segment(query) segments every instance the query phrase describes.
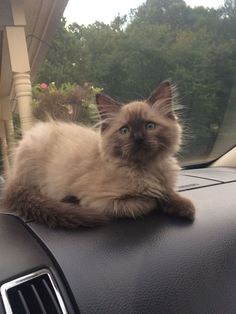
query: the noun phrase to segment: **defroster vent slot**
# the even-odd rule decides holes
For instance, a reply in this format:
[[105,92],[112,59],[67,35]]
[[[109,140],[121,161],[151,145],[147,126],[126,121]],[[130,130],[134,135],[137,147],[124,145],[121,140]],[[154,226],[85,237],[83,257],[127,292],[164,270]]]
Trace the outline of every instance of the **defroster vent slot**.
[[57,287],[56,283],[48,270],[44,269],[25,276],[21,277],[6,283],[1,286],[1,294],[5,309],[7,314],[67,314],[67,311],[60,293]]

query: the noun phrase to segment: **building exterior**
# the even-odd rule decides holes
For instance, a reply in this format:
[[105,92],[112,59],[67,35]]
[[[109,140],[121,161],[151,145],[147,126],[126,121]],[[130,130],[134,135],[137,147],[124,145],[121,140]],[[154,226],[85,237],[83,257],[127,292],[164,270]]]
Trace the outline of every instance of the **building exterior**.
[[0,0],[0,98],[0,134],[1,154],[3,158],[5,171],[9,168],[9,159],[10,153],[15,144],[14,141],[14,130],[12,114],[15,110],[19,113],[21,128],[23,133],[32,126],[31,101],[32,101],[31,84],[41,64],[49,46],[65,8],[68,0]]

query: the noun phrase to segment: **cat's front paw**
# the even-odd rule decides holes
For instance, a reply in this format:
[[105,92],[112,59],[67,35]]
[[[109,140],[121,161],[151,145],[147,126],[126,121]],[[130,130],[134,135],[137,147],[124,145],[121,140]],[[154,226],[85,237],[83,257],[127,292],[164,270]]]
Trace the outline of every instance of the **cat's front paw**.
[[169,195],[167,200],[164,204],[162,209],[164,212],[186,218],[192,221],[195,219],[195,214],[196,210],[194,205],[190,199],[180,196],[178,193],[171,193],[173,194]]
[[183,198],[182,202],[179,203],[179,207],[177,209],[176,214],[177,214],[182,217],[184,217],[192,221],[195,219],[195,211],[196,213],[195,207],[191,200],[187,199],[188,198]]

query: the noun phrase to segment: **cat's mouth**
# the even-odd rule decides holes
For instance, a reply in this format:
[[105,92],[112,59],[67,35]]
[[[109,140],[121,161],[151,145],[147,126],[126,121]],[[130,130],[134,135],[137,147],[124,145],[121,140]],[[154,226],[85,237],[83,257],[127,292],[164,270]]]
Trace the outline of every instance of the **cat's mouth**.
[[134,145],[132,149],[132,150],[134,153],[138,152],[142,152],[148,150],[146,149],[150,150],[149,149],[148,145],[144,144],[140,145]]
[[156,143],[151,142],[151,143],[147,141],[142,141],[144,142],[134,142],[132,146],[132,148],[133,152],[137,152],[144,151],[148,153],[149,152],[155,151],[156,147]]
[[151,147],[149,143],[145,142],[139,144],[136,143],[132,145],[132,147],[129,156],[132,160],[137,160],[139,161],[146,160],[151,156],[153,155],[154,151],[152,147]]
[[140,162],[147,161],[151,159],[156,155],[157,151],[156,143],[152,143],[145,141],[141,143],[129,143],[120,147],[116,149],[118,150],[113,150],[114,155],[118,156],[123,160],[125,160],[129,162]]

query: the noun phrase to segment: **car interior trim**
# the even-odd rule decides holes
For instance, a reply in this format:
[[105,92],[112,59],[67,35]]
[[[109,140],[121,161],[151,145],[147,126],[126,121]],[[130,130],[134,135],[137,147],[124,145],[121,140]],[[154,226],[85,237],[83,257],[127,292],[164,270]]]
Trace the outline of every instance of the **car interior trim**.
[[9,289],[19,285],[26,282],[30,280],[38,277],[42,275],[46,275],[48,276],[53,288],[55,293],[62,312],[62,314],[68,314],[68,313],[61,295],[56,283],[48,269],[42,269],[37,271],[36,271],[21,277],[19,277],[15,279],[5,283],[0,287],[0,290],[3,302],[5,308],[6,314],[14,314],[11,307],[7,293]]

